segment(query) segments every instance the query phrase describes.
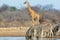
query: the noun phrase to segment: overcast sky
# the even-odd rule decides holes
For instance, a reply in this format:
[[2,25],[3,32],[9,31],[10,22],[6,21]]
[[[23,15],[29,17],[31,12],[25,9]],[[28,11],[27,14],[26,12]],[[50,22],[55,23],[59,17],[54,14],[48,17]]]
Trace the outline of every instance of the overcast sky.
[[[29,1],[31,6],[33,6],[39,4],[45,6],[43,5],[51,4],[55,7],[53,8],[60,9],[60,0],[27,0]],[[12,6],[16,6],[18,8],[26,6],[26,5],[23,4],[25,0],[0,0],[0,7],[2,4],[6,4]]]

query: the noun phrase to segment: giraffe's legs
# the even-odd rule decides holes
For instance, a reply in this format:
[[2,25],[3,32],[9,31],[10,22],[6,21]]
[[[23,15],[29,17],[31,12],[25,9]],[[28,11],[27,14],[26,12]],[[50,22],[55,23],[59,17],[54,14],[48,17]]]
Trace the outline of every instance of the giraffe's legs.
[[32,18],[32,24],[34,27],[34,18]]
[[37,17],[37,24],[39,24],[39,17]]

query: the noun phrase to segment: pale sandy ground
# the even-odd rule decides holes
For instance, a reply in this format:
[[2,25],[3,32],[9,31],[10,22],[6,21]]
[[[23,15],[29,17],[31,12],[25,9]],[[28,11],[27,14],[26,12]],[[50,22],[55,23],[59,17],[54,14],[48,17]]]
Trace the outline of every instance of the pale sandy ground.
[[22,27],[20,30],[21,34],[20,32],[20,36],[25,36],[26,33],[29,28],[30,27]]
[[11,36],[14,37],[25,36],[25,34],[29,27],[21,27],[23,28],[17,27],[11,27],[9,28],[0,28],[0,37],[3,36],[3,37],[6,36],[4,37],[8,36],[7,37]]

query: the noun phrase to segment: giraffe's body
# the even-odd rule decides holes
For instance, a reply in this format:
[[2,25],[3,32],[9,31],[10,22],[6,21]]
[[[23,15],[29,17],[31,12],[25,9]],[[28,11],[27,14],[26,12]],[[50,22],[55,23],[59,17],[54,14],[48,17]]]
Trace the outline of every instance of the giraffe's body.
[[26,3],[28,7],[28,9],[32,18],[32,23],[34,27],[34,20],[36,17],[37,24],[39,24],[39,19],[40,15],[31,8],[29,2],[26,1]]

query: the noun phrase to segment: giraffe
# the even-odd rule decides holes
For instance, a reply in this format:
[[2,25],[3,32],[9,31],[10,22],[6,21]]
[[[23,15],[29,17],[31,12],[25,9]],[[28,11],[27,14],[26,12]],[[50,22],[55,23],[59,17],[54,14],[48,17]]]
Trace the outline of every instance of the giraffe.
[[40,15],[31,8],[29,2],[27,0],[23,3],[26,4],[27,4],[28,9],[32,18],[32,24],[34,27],[34,23],[35,19],[34,21],[35,17],[38,25],[39,23],[39,19]]

